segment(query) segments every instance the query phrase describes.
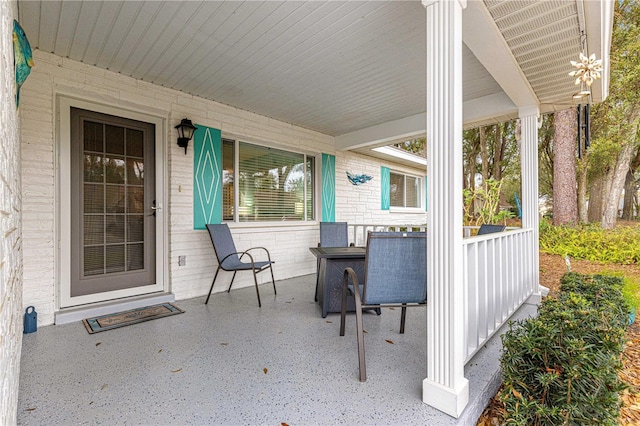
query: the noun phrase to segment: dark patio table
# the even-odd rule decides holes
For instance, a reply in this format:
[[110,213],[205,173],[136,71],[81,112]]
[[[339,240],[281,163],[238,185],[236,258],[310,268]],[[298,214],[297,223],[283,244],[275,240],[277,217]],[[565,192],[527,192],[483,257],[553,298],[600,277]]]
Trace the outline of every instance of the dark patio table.
[[[342,294],[342,287],[344,270],[348,267],[353,268],[358,278],[359,282],[363,282],[364,275],[365,247],[310,247],[310,252],[320,259],[319,281],[317,299],[322,308],[322,317],[325,318],[329,312],[341,312]],[[351,311],[355,309],[353,299],[349,297],[348,302],[347,309]]]

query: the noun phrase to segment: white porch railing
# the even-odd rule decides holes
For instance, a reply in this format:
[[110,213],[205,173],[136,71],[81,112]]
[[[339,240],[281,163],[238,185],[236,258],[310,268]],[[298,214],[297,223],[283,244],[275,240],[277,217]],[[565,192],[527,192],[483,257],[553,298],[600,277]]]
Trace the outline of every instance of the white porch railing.
[[535,264],[531,259],[539,254],[532,251],[534,234],[533,229],[519,229],[464,239],[463,244],[463,257],[462,261],[464,286],[465,338],[465,364],[527,299],[534,292]]
[[[539,254],[532,252],[534,234],[532,229],[508,228],[506,232],[495,233],[469,238],[472,229],[479,227],[462,227],[464,232],[462,265],[465,291],[464,295],[465,349],[465,363],[469,361],[473,356],[534,292],[535,264],[531,259]],[[349,242],[359,246],[365,246],[368,231],[393,231],[422,232],[426,231],[426,225],[397,225],[349,224]]]
[[368,231],[381,232],[395,232],[399,231],[410,232],[426,232],[426,224],[420,225],[387,225],[365,224],[349,224],[349,243],[352,243],[357,246],[366,246]]

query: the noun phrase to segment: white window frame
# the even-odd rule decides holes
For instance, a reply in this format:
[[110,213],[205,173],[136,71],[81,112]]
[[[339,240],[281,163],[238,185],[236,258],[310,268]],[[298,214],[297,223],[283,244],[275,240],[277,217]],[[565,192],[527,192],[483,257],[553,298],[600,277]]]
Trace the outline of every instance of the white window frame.
[[[306,152],[299,150],[295,150],[288,147],[265,143],[234,135],[222,134],[221,138],[221,142],[228,141],[234,141],[234,193],[233,220],[222,220],[234,227],[250,227],[257,224],[262,226],[266,225],[273,226],[296,226],[316,223],[319,213],[319,203],[321,198],[318,187],[319,154]],[[238,177],[239,169],[240,143],[244,143],[262,147],[277,149],[285,152],[303,155],[305,163],[309,158],[313,158],[313,168],[311,174],[314,181],[311,190],[312,194],[312,217],[307,220],[307,203],[304,203],[303,220],[269,221],[239,221],[239,205],[240,183]],[[304,190],[304,200],[308,198],[307,186],[305,181]]]
[[[391,195],[391,187],[389,187],[390,195],[390,211],[392,212],[413,213],[411,212],[420,213],[424,213],[425,200],[424,177],[402,171],[391,169],[390,172],[389,186],[391,186],[391,174],[399,175],[403,176],[405,183],[404,187],[403,200],[404,206],[395,206],[391,204],[392,200]],[[417,207],[406,207],[406,178],[410,177],[418,180],[418,189],[417,194],[419,198]]]

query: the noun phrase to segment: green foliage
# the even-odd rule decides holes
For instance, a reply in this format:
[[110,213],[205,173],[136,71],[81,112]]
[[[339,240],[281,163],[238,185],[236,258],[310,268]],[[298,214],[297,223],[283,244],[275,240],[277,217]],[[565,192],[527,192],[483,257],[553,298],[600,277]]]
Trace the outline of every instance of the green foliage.
[[422,156],[426,156],[427,145],[426,142],[426,138],[418,138],[409,140],[399,143],[392,145],[395,147],[404,150],[413,154]]
[[555,227],[548,221],[544,219],[540,221],[540,250],[545,253],[567,255],[573,258],[599,262],[606,262],[622,264],[635,264],[640,263],[640,252],[639,248],[640,234],[640,227],[631,227],[619,226],[614,229],[602,229],[599,224],[585,224],[574,227],[562,226]]
[[502,336],[503,352],[501,359],[503,374],[503,388],[498,396],[505,406],[505,424],[516,425],[563,425],[584,424],[615,425],[619,416],[620,402],[618,394],[626,387],[617,374],[622,369],[621,356],[624,347],[626,327],[629,309],[621,293],[622,280],[616,277],[592,276],[569,273],[562,278],[561,292],[558,299],[546,298],[539,308],[537,317],[510,324],[510,330]]
[[[514,217],[514,215],[511,211],[499,209],[500,193],[502,185],[502,181],[497,181],[493,179],[488,179],[482,186],[477,188],[473,191],[469,189],[463,189],[464,209],[464,221],[466,225],[470,225],[493,224],[502,222],[506,224],[506,219]],[[476,211],[477,217],[472,216],[472,206],[476,204]]]

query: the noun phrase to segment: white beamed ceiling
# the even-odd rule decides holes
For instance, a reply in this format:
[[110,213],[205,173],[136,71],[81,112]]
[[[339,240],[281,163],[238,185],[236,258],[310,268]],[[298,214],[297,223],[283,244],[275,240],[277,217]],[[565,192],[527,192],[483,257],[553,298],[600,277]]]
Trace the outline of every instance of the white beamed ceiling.
[[[19,19],[33,47],[65,57],[334,136],[353,135],[353,145],[358,145],[358,132],[385,123],[402,123],[402,119],[425,113],[425,9],[420,1],[203,1],[39,1],[19,0]],[[563,109],[572,105],[571,95],[577,91],[568,73],[571,69],[569,61],[577,58],[580,47],[579,11],[583,0],[548,0],[480,1],[470,0],[464,14],[464,113],[467,126],[516,117],[518,109],[533,101],[541,104],[543,110]],[[599,17],[587,12],[586,29],[606,30]],[[602,58],[602,45],[591,51]],[[603,38],[599,34],[590,34],[590,40]],[[603,92],[597,87],[594,96]]]

